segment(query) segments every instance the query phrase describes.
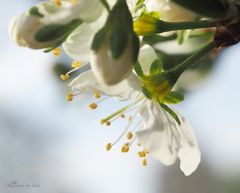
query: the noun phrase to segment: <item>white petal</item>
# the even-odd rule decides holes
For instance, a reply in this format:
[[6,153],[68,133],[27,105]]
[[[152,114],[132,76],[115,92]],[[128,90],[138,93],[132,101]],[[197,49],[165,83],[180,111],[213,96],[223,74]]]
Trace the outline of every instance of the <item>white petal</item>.
[[152,47],[148,45],[144,45],[140,50],[139,57],[138,55],[138,60],[141,66],[144,73],[147,74],[149,73],[149,70],[152,63],[157,59],[157,55],[153,48]]
[[131,98],[135,98],[140,95],[140,83],[137,77],[133,74],[130,75],[129,78],[122,81],[120,83],[113,86],[107,86],[97,81],[91,70],[80,75],[71,82],[69,86],[71,86],[73,90],[81,92],[81,93],[94,92],[96,91],[106,95],[116,97],[121,100],[127,100]]
[[62,45],[65,52],[71,57],[76,60],[80,60],[82,64],[83,63],[89,63],[92,52],[91,49],[91,44],[94,36],[97,31],[102,27],[104,23],[106,18],[106,14],[103,14],[97,21],[90,23],[84,23],[71,33],[66,40]]
[[13,42],[20,46],[24,47],[28,47],[34,49],[39,49],[48,47],[53,43],[51,42],[40,42],[36,41],[34,37],[37,31],[43,26],[40,22],[38,17],[35,17],[30,15],[26,12],[20,15],[13,18],[10,22],[8,30],[9,31],[9,35]]
[[102,14],[103,8],[102,3],[98,0],[79,0],[75,3],[70,2],[72,1],[67,0],[63,0],[61,6],[56,5],[53,1],[49,1],[41,3],[38,4],[39,12],[45,16],[41,19],[42,24],[43,23],[48,24],[64,24],[68,23],[74,19],[81,19],[85,22],[92,22],[96,20]]
[[139,112],[142,118],[142,120],[144,124],[144,130],[142,131],[137,132],[137,136],[139,141],[143,146],[143,147],[147,149],[154,158],[158,160],[165,165],[172,165],[175,161],[177,157],[176,147],[178,142],[176,141],[177,139],[173,137],[169,123],[165,113],[159,106],[159,105],[151,101],[147,101],[147,103]]
[[200,162],[200,158],[201,156],[196,138],[189,123],[185,119],[185,118],[178,114],[181,121],[181,125],[178,125],[172,116],[160,107],[158,103],[150,101],[147,101],[146,105],[141,108],[140,113],[144,126],[144,130],[137,132],[137,136],[139,141],[150,153],[154,157],[162,163],[166,165],[170,165],[174,163],[178,156],[180,160],[180,166],[181,170],[186,174],[184,175],[189,175],[196,170]]

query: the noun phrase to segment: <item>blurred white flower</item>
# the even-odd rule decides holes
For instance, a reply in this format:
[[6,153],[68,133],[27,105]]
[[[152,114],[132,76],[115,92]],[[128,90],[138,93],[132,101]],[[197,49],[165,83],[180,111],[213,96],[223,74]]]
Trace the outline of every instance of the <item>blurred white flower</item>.
[[146,3],[147,11],[152,12],[152,11],[161,13],[160,14],[160,19],[165,21],[172,22],[190,21],[195,19],[196,17],[196,15],[192,12],[176,4],[169,0],[147,0]]
[[[116,112],[101,120],[101,123],[110,126],[116,119],[125,117],[130,114],[127,126],[116,140],[106,145],[108,151],[122,139],[126,136],[126,140],[121,149],[122,153],[127,153],[134,142],[135,142],[136,138],[141,145],[141,149],[138,153],[139,157],[142,158],[142,163],[145,167],[147,164],[147,157],[149,154],[165,165],[172,165],[178,157],[180,160],[180,167],[185,175],[189,175],[196,170],[200,162],[200,158],[201,156],[196,138],[189,123],[185,119],[184,117],[177,113],[181,124],[178,124],[171,114],[164,109],[160,104],[153,99],[147,99],[141,91],[142,82],[135,74],[131,73],[129,77],[114,86],[108,86],[99,82],[91,71],[87,71],[76,78],[70,83],[73,92],[67,95],[67,99],[71,101],[75,96],[87,93],[94,93],[95,98],[100,100],[96,103],[92,103],[88,106],[93,109],[97,108],[98,104],[106,100],[109,96],[114,97],[120,100],[130,101],[129,105],[122,108]],[[145,55],[152,52],[150,47],[140,50],[140,56]],[[100,99],[101,95],[106,95],[106,98]],[[144,60],[139,60],[144,67]],[[155,57],[150,58],[150,60],[154,61]]]
[[[47,40],[41,41],[36,38],[36,34],[41,30],[44,29],[45,34],[46,38],[49,34],[45,33],[51,28],[52,29],[57,26],[58,27],[54,32],[55,33],[67,31],[66,32],[68,36],[76,27],[82,23],[86,23],[86,25],[98,19],[98,17],[102,14],[103,10],[103,6],[99,0],[87,0],[89,1],[81,0],[68,0],[56,1],[51,1],[43,2],[32,8],[28,11],[23,13],[16,17],[11,20],[9,27],[9,34],[11,38],[14,42],[20,46],[28,47],[34,49],[38,49],[47,48],[55,45],[53,44],[60,44],[66,40],[66,34],[62,33],[62,37],[56,36],[55,40],[53,36],[51,40]],[[80,21],[75,23],[71,25],[75,21]],[[62,29],[66,26],[66,29]],[[53,33],[51,30],[50,34]]]

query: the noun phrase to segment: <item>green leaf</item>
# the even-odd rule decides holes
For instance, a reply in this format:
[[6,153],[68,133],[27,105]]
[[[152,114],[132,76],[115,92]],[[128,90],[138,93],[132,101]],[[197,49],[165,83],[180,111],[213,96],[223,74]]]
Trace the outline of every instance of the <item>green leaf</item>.
[[99,30],[95,35],[92,42],[91,49],[95,51],[95,52],[98,51],[102,44],[105,38],[105,29],[103,28]]
[[38,7],[35,6],[31,8],[28,12],[31,16],[42,17],[44,17],[44,15],[39,12]]
[[163,62],[161,58],[156,59],[153,63],[152,63],[149,71],[151,75],[152,74],[161,73],[163,69]]
[[159,103],[163,109],[169,113],[175,120],[178,124],[179,125],[181,125],[181,122],[178,116],[171,108],[166,105]]
[[110,33],[108,37],[108,41],[110,53],[113,59],[117,59],[122,55],[129,43],[128,40],[128,36],[127,32],[123,29],[115,29]]
[[226,15],[226,11],[224,6],[221,0],[183,0],[171,0],[174,2],[200,15],[211,18],[220,19],[224,18]]
[[152,99],[152,95],[151,94],[148,90],[147,88],[143,87],[142,88],[142,92],[148,99]]
[[45,42],[50,41],[61,42],[61,43],[66,40],[66,39],[71,33],[74,30],[82,23],[82,21],[78,19],[76,19],[65,25],[56,24],[52,25],[48,25],[40,29],[35,35],[35,39],[40,42]]
[[182,102],[184,100],[184,96],[180,93],[175,91],[170,92],[164,99],[164,102],[170,104],[176,104]]
[[139,62],[137,61],[134,65],[134,69],[136,73],[139,77],[143,77],[144,75],[144,73]]

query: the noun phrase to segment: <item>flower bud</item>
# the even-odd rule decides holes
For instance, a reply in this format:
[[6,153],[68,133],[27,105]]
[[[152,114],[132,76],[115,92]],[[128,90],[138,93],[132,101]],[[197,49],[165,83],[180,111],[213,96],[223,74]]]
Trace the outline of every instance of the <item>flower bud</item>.
[[105,25],[95,36],[92,45],[92,49],[94,52],[91,61],[91,66],[94,73],[97,79],[101,82],[108,85],[113,85],[118,83],[127,77],[131,71],[135,62],[136,62],[139,50],[139,40],[137,36],[133,30],[133,24],[132,17],[129,11],[125,0],[118,0],[109,15],[107,21]]
[[14,43],[15,42],[18,45],[22,47],[28,47],[34,49],[39,49],[49,47],[51,44],[51,42],[40,42],[35,39],[35,37],[34,37],[38,30],[42,28],[44,25],[40,22],[39,17],[35,16],[32,16],[25,12],[18,16],[12,19],[9,25],[9,33],[10,37]]

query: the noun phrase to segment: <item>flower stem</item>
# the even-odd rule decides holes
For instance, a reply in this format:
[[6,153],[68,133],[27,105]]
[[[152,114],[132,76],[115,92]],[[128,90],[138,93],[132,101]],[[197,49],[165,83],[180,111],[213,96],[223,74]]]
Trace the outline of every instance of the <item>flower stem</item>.
[[177,74],[180,76],[183,72],[198,60],[205,55],[215,48],[216,48],[216,43],[213,41],[212,41],[198,51],[194,53],[194,54],[184,61],[175,67],[167,71],[168,73],[172,73]]
[[160,20],[158,20],[157,25],[157,32],[155,33],[159,33],[171,31],[180,30],[195,29],[208,28],[212,27],[216,27],[217,23],[218,22],[206,20],[197,21],[187,22],[167,22]]

